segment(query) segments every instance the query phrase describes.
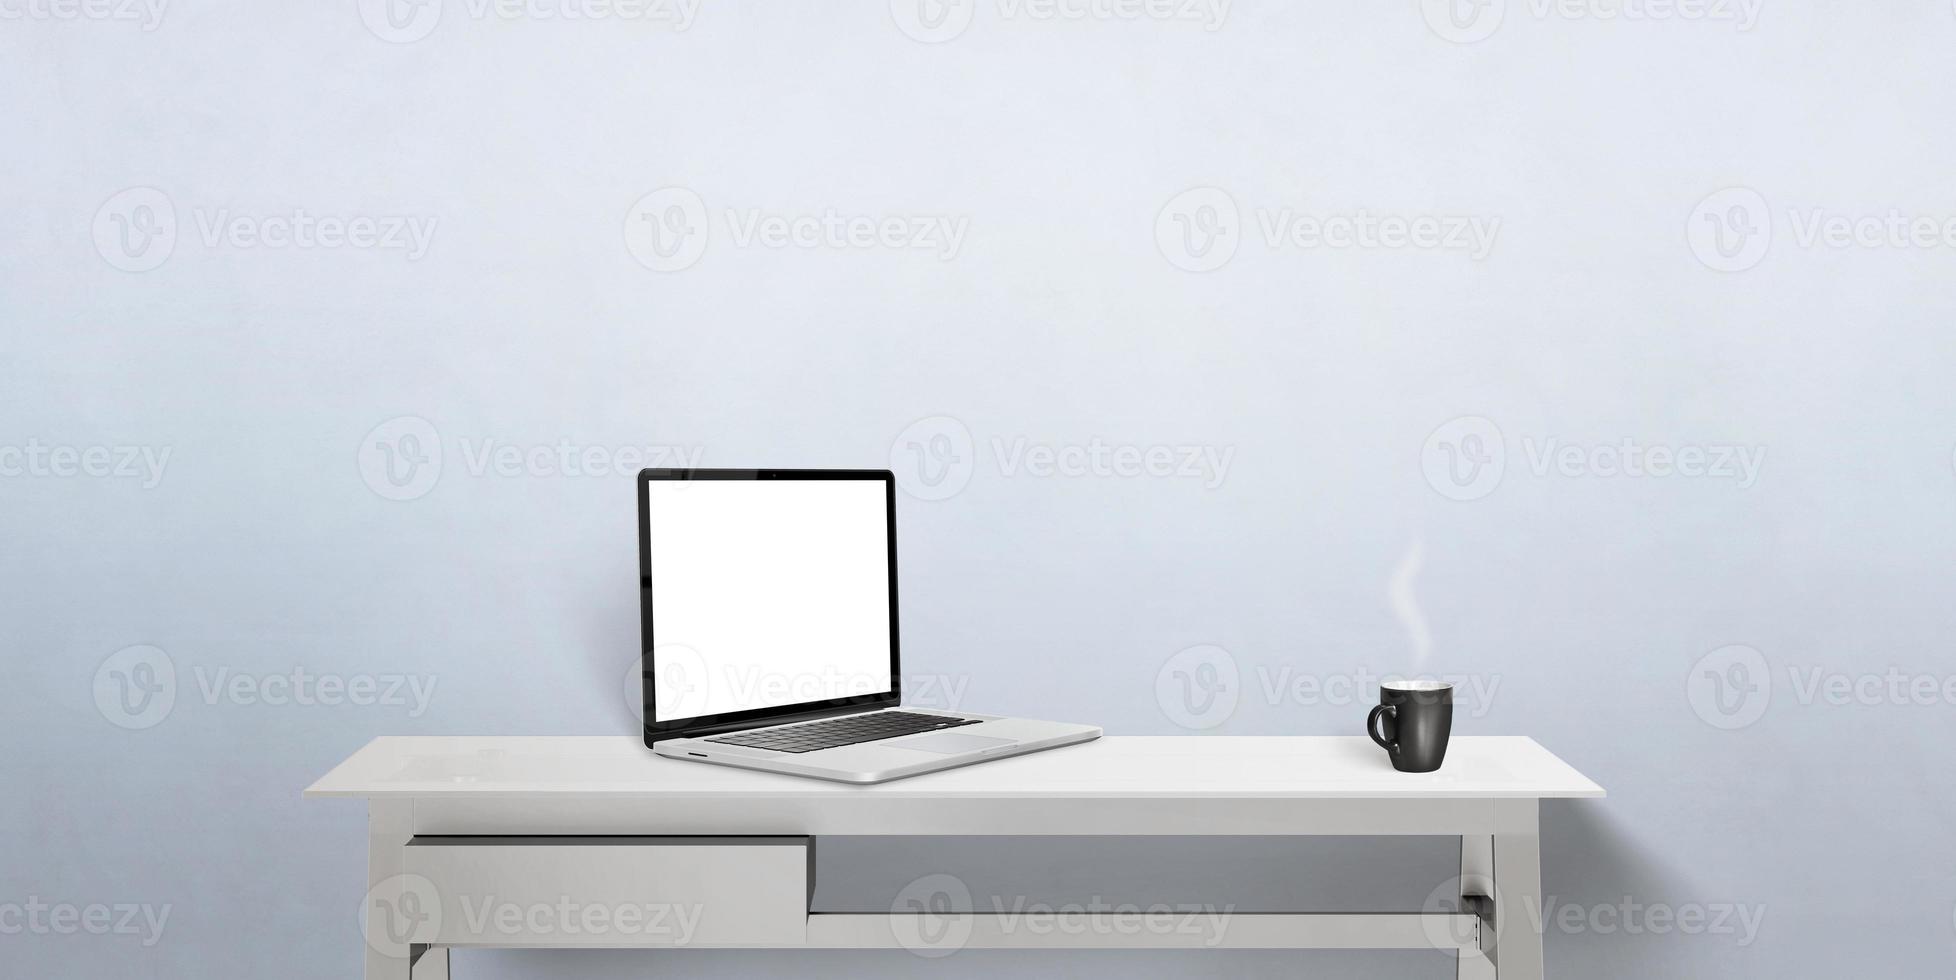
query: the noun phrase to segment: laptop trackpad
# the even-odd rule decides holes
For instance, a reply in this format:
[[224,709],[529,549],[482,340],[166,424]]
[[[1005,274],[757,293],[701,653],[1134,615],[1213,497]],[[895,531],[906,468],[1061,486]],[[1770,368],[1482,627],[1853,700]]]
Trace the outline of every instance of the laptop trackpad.
[[1015,740],[972,735],[952,732],[939,732],[895,739],[882,743],[889,746],[913,749],[940,754],[957,754],[982,751],[991,748],[1015,744]]

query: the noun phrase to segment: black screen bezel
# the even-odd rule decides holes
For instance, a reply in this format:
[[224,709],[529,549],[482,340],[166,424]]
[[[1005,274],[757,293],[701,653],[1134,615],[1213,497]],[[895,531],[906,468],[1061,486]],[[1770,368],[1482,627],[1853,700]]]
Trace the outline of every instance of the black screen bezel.
[[[663,739],[692,736],[774,722],[899,705],[901,700],[894,473],[889,470],[790,469],[689,469],[653,468],[640,471],[637,485],[641,614],[641,669],[645,741],[648,745]],[[696,480],[831,480],[882,481],[885,494],[890,662],[890,689],[886,692],[664,721],[655,720],[656,692],[652,658],[654,626],[651,576],[649,486],[652,480],[673,481]]]

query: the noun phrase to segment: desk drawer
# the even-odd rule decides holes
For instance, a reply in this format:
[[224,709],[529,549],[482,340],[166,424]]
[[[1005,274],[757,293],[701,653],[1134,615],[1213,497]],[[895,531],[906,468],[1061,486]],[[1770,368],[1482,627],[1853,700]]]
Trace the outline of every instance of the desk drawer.
[[404,849],[409,888],[425,890],[419,904],[435,913],[431,944],[445,946],[520,946],[649,947],[800,943],[805,940],[813,851],[807,837],[415,837]]

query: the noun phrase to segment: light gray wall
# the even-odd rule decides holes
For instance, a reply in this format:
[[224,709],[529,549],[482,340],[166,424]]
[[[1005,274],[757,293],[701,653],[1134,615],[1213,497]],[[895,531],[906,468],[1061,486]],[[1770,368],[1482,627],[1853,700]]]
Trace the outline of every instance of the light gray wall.
[[[1952,246],[1956,16],[1948,2],[1633,4],[1655,20],[1497,0],[1459,30],[1437,2],[1227,3],[1220,23],[1047,17],[1015,0],[984,0],[931,33],[905,5],[708,4],[683,24],[474,15],[467,0],[439,0],[397,31],[372,4],[171,0],[154,22],[91,19],[47,0],[1,0],[0,193],[0,612],[6,621],[0,908],[126,906],[166,918],[157,937],[17,928],[0,945],[19,975],[348,977],[358,970],[363,814],[354,804],[300,802],[299,790],[372,736],[393,733],[631,733],[623,689],[636,638],[630,446],[721,464],[894,466],[902,475],[904,648],[942,704],[1102,723],[1111,733],[1357,734],[1372,677],[1416,668],[1463,681],[1460,733],[1528,733],[1610,789],[1609,800],[1544,808],[1549,967],[1560,977],[1935,975],[1956,955],[1950,556],[1956,541],[1956,248]],[[1176,902],[1418,902],[1452,871],[1447,843],[833,843],[824,849],[824,903],[875,909],[922,873],[959,873],[982,895]],[[960,954],[927,966],[903,953],[462,954],[464,975],[973,976],[1450,976],[1437,954]],[[741,235],[751,216],[817,216],[950,222],[958,248],[770,247]],[[1102,446],[1214,454],[1202,476],[1050,472],[1023,453]],[[299,210],[356,234],[418,228],[426,246],[266,245]],[[1389,235],[1459,224],[1485,248],[1367,247],[1336,234],[1360,210]],[[614,472],[566,477],[546,458],[483,464],[485,445],[555,453],[560,441]],[[383,703],[294,703],[279,686],[298,672],[373,694]],[[1696,475],[1619,472],[1625,442]],[[1327,220],[1333,242],[1269,241],[1301,215]],[[150,679],[175,695],[143,702],[117,685]]]

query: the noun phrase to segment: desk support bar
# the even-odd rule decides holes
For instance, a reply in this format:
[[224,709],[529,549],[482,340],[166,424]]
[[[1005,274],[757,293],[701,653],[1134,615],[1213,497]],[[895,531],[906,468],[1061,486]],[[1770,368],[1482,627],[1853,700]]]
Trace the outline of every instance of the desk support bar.
[[947,954],[958,949],[1426,949],[1470,951],[1479,941],[1478,922],[1471,914],[1425,913],[1216,913],[1221,923],[1200,921],[1209,913],[1004,914],[1000,913],[900,914],[814,913],[808,918],[808,948],[866,949],[911,948],[922,955]]

